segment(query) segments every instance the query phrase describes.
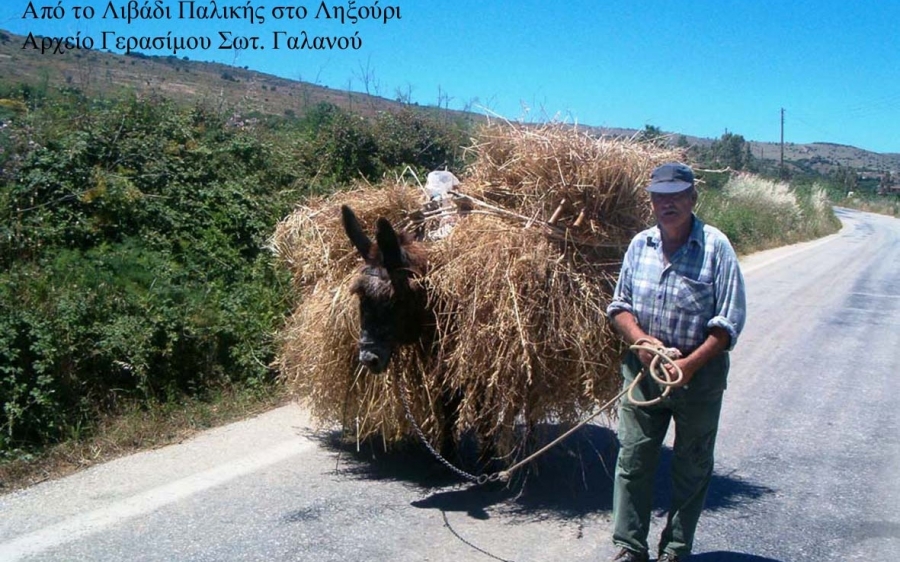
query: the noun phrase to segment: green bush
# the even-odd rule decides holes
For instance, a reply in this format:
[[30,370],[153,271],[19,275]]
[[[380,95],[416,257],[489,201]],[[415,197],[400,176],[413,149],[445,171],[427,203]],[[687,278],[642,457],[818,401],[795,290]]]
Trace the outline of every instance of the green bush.
[[264,245],[274,223],[289,209],[293,199],[286,190],[298,176],[287,160],[274,157],[268,138],[228,126],[225,120],[201,110],[183,111],[160,99],[144,103],[133,98],[113,104],[98,104],[90,114],[78,114],[82,125],[54,136],[45,133],[55,120],[40,124],[16,171],[4,178],[2,199],[5,208],[0,301],[4,314],[0,330],[0,401],[3,405],[0,449],[61,440],[70,427],[87,423],[96,413],[114,406],[118,397],[165,399],[183,393],[200,394],[209,386],[230,382],[254,384],[269,378],[270,337],[286,309],[283,280],[271,266]]
[[75,89],[36,97],[32,89],[12,88],[4,94],[29,105],[9,103],[0,142],[0,461],[91,429],[94,420],[125,402],[157,403],[213,393],[223,385],[258,386],[272,381],[273,335],[290,309],[287,274],[274,266],[266,245],[277,221],[307,194],[331,192],[361,178],[374,182],[389,171],[409,165],[420,171],[458,157],[463,131],[411,112],[368,120],[326,104],[302,117],[273,118],[214,110],[201,106],[185,108],[163,98],[89,100]]
[[433,115],[409,108],[405,108],[395,112],[380,112],[374,122],[373,131],[377,141],[379,163],[383,171],[401,170],[410,165],[418,174],[440,169],[459,169],[463,166],[462,148],[468,141],[464,124],[449,122]]
[[393,112],[380,112],[370,120],[328,103],[321,103],[308,111],[295,127],[306,141],[298,149],[304,168],[309,171],[310,189],[319,192],[329,192],[337,186],[360,180],[366,180],[374,183],[391,174],[399,175],[408,167],[419,173],[445,168],[456,169],[461,168],[463,147],[469,137],[464,124],[440,119],[423,110],[403,108]]
[[749,174],[737,174],[730,177],[721,189],[703,189],[697,211],[702,219],[723,231],[740,254],[785,244],[819,237],[836,231],[840,224],[834,215],[825,189],[817,184],[792,187],[788,183],[775,181]]

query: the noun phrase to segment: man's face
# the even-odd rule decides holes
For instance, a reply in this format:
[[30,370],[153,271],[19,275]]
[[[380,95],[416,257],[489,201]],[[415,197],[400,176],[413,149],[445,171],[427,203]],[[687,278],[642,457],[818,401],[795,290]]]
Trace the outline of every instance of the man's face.
[[668,194],[651,193],[651,201],[654,214],[659,224],[665,227],[678,227],[690,222],[692,210],[697,199],[697,192],[693,187],[680,192]]

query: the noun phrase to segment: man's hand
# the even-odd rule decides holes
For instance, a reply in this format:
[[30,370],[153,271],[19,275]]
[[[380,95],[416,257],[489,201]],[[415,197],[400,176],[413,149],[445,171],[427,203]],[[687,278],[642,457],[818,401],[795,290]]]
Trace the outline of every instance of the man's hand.
[[[730,337],[724,329],[717,327],[713,327],[706,339],[699,347],[687,356],[674,360],[675,364],[681,369],[683,377],[674,387],[682,387],[689,384],[696,372],[704,366],[710,359],[728,348]],[[674,370],[666,361],[666,367],[673,379],[675,375]]]
[[[614,325],[626,342],[653,347],[665,347],[664,343],[659,339],[645,333],[643,329],[639,326],[635,317],[631,312],[623,311],[615,315],[612,319]],[[643,366],[648,368],[655,355],[654,353],[644,350],[637,350],[636,353]]]
[[[663,342],[656,338],[649,336],[643,336],[639,338],[634,342],[639,345],[645,345],[651,347],[664,347]],[[640,361],[645,367],[649,367],[650,363],[656,355],[648,350],[640,349],[636,352]]]
[[[681,358],[674,360],[674,364],[678,366],[682,373],[682,377],[680,381],[672,385],[675,389],[689,384],[696,371],[696,362],[690,361],[686,358]],[[664,367],[669,375],[669,380],[675,381],[677,376],[675,370],[672,365],[667,362],[664,362]]]

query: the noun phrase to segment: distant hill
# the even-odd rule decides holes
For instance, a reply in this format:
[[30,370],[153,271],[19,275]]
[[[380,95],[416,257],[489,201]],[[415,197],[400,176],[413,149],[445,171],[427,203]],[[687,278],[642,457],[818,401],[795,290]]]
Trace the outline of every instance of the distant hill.
[[[785,143],[784,160],[796,166],[822,173],[826,173],[838,165],[855,168],[863,175],[879,175],[889,170],[895,176],[900,170],[900,154],[894,153],[885,154],[868,151],[851,146],[825,142],[817,142],[806,144]],[[751,148],[754,155],[758,157],[762,154],[765,159],[776,161],[780,160],[780,145],[776,143],[769,143],[751,142]]]
[[148,56],[137,53],[122,55],[101,51],[69,51],[64,54],[43,54],[33,49],[21,49],[26,38],[0,30],[0,75],[6,83],[20,82],[57,87],[71,86],[91,95],[112,93],[126,87],[142,94],[158,93],[170,98],[193,102],[202,101],[237,107],[242,111],[270,114],[302,113],[322,101],[364,112],[401,105],[386,99],[354,92],[347,92],[222,64],[194,61],[173,56]]
[[[4,82],[58,87],[71,86],[91,95],[108,94],[126,87],[146,96],[155,93],[189,102],[202,101],[227,107],[235,107],[246,113],[302,115],[305,111],[321,102],[329,102],[344,108],[366,114],[406,105],[399,101],[357,92],[339,90],[223,64],[196,61],[170,56],[122,55],[99,51],[69,51],[64,54],[44,54],[32,49],[22,49],[25,38],[0,29],[0,75]],[[900,176],[900,154],[880,154],[849,146],[820,142],[808,144],[786,143],[784,159],[794,169],[825,174],[837,166],[853,167],[863,176],[878,177],[886,171]],[[755,158],[775,162],[780,160],[780,144],[749,140]],[[639,130],[584,126],[601,134],[633,136]],[[434,111],[446,111],[458,117],[475,120],[485,119],[483,115],[434,107]],[[713,139],[685,137],[690,144],[708,145]]]

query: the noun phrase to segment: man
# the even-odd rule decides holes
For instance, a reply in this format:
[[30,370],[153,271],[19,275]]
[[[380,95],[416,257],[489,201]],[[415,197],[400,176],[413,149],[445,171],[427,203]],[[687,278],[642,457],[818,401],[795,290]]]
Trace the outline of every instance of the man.
[[[626,399],[620,404],[618,434],[620,448],[615,475],[613,506],[614,528],[613,541],[620,549],[614,560],[621,562],[649,560],[647,539],[651,513],[654,481],[662,444],[671,419],[675,425],[672,470],[672,502],[658,547],[659,561],[676,562],[688,557],[713,470],[713,452],[729,363],[728,352],[734,347],[746,319],[744,282],[734,250],[724,233],[700,221],[692,212],[698,198],[692,169],[681,163],[667,163],[654,169],[648,189],[657,224],[634,237],[626,253],[617,285],[606,314],[629,346],[641,340],[655,346],[677,348],[683,355],[674,361],[684,376],[669,395],[657,404],[640,408]],[[629,352],[623,361],[622,372],[627,386],[653,358],[648,351]],[[635,399],[643,401],[661,396],[661,388],[649,377],[644,377],[636,388]]]

